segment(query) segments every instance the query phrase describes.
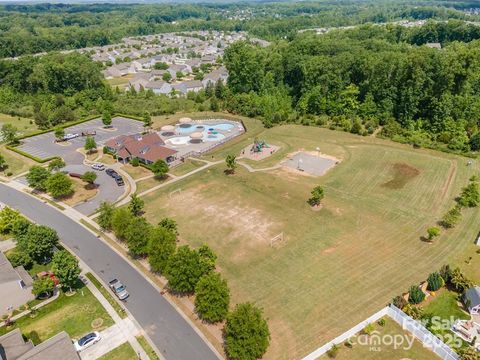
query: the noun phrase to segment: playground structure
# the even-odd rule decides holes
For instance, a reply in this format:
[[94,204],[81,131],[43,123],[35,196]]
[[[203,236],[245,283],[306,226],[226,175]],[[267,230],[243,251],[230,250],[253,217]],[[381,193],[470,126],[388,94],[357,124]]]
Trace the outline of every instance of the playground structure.
[[241,155],[245,158],[253,160],[261,160],[266,158],[270,156],[277,151],[279,147],[274,145],[269,144],[264,140],[260,140],[255,137],[253,144],[248,145],[247,147],[243,149]]

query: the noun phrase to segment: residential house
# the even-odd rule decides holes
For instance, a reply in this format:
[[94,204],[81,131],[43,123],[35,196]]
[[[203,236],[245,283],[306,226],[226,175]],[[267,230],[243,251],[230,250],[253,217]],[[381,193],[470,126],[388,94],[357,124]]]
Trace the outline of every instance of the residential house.
[[173,85],[172,87],[179,93],[183,95],[185,95],[189,92],[198,92],[203,89],[203,85],[202,81],[196,80],[193,80],[189,81],[185,81],[181,83]]
[[172,87],[169,83],[162,80],[154,80],[147,82],[144,86],[145,90],[151,90],[156,94],[161,94],[168,95],[172,92]]
[[157,133],[150,133],[143,135],[139,134],[126,136],[127,135],[122,135],[109,140],[105,144],[106,148],[112,153],[116,155],[118,160],[124,163],[128,162],[135,158],[146,164],[151,164],[160,159],[170,163],[176,159],[175,155],[177,151],[166,147],[164,142]]
[[464,295],[464,302],[470,313],[470,314],[475,315],[480,313],[480,288],[478,285],[467,290]]
[[133,61],[132,62],[133,66],[135,67],[136,71],[141,71],[151,69],[153,62],[151,58],[141,58]]
[[225,85],[228,79],[228,72],[226,68],[222,66],[222,67],[219,68],[214,70],[208,74],[205,75],[202,81],[204,87],[206,87],[211,82],[214,86],[219,80],[222,81]]
[[177,76],[175,75],[179,72],[182,72],[184,76],[185,75],[190,74],[192,71],[191,67],[189,65],[183,64],[185,65],[177,64],[171,64],[167,70],[171,75],[174,80]]
[[22,335],[21,330],[17,328],[0,337],[0,360],[51,360],[55,359],[68,360],[80,360],[78,353],[77,353],[71,340],[67,333],[63,331],[43,342],[35,346],[31,341],[25,341]]
[[132,63],[123,63],[119,64],[113,65],[107,68],[104,72],[105,78],[109,79],[110,78],[121,77],[130,74],[135,74],[137,71],[135,67]]
[[32,300],[35,298],[32,291],[33,280],[25,269],[21,266],[14,268],[3,253],[0,252],[0,294],[8,294],[8,296],[0,296],[0,316],[4,315]]

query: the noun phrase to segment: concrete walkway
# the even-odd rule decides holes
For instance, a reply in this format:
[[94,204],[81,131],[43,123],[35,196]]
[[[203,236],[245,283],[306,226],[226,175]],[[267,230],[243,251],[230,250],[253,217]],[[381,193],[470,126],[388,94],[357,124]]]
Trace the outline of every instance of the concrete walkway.
[[4,240],[0,241],[0,252],[6,252],[12,249],[16,246],[16,243],[12,240],[14,239],[6,239],[8,240]]

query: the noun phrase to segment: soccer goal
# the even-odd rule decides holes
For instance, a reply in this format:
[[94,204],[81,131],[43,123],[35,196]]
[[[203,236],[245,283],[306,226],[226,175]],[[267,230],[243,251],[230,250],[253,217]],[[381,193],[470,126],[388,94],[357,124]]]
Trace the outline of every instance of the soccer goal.
[[181,188],[177,188],[179,189],[176,189],[170,192],[169,194],[169,198],[172,198],[173,195],[181,193]]
[[282,232],[278,234],[270,239],[270,246],[273,247],[279,246],[283,244],[285,241],[284,232]]

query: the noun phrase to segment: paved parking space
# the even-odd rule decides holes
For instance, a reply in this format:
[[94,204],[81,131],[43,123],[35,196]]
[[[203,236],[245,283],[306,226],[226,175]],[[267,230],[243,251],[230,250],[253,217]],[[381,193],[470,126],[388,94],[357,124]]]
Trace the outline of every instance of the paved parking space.
[[[54,133],[50,132],[21,140],[24,143],[17,148],[40,159],[58,156],[64,158],[66,162],[71,162],[78,163],[79,158],[75,153],[78,148],[82,148],[85,143],[85,137],[80,136],[71,140],[67,143],[56,143]],[[129,135],[138,133],[144,131],[143,122],[122,117],[114,117],[112,120],[113,129],[104,129],[102,121],[100,118],[88,121],[65,129],[65,133],[80,134],[83,132],[96,131],[96,135],[94,137],[98,147],[101,148],[106,141],[113,137],[120,135]]]

